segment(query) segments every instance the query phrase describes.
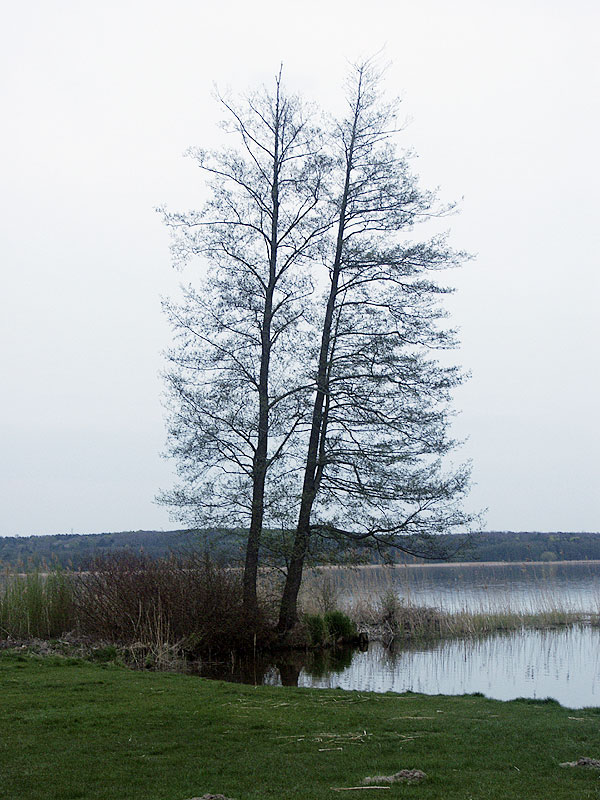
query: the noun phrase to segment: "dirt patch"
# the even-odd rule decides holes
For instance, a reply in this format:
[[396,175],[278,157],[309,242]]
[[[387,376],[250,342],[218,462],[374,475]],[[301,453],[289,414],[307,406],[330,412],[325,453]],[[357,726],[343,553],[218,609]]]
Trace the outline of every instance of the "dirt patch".
[[425,772],[417,769],[403,769],[396,773],[386,776],[378,776],[366,777],[363,781],[364,785],[395,783],[405,782],[410,783],[417,783],[423,780],[427,777]]
[[85,659],[94,658],[97,654],[105,651],[109,648],[115,651],[115,656],[119,650],[124,652],[124,648],[118,648],[111,642],[98,640],[88,636],[79,636],[72,632],[62,634],[60,638],[49,640],[36,638],[16,639],[9,637],[0,641],[0,650],[11,650],[22,653],[43,656],[55,655],[67,657],[73,657]]
[[600,760],[587,757],[582,757],[572,762],[566,762],[560,763],[560,767],[580,767],[592,769],[596,769],[600,770]]
[[208,793],[210,794],[205,794],[200,797],[191,798],[188,800],[232,800],[221,794],[212,794]]

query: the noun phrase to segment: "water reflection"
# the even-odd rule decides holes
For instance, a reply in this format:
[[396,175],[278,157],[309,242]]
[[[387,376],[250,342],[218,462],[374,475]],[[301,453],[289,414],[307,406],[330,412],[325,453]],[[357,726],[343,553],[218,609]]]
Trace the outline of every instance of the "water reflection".
[[283,651],[267,658],[259,656],[233,659],[229,661],[197,664],[193,670],[201,676],[254,685],[266,684],[270,685],[299,686],[302,680],[325,680],[332,676],[344,674],[352,665],[353,657],[358,651],[354,648],[336,648],[318,652],[302,651]]
[[600,630],[588,626],[578,626],[568,629],[514,632],[479,639],[443,641],[429,647],[418,646],[389,650],[375,642],[366,653],[355,654],[350,667],[342,673],[317,679],[303,672],[300,676],[299,686],[399,692],[410,691],[431,694],[458,694],[480,692],[489,697],[506,700],[521,697],[541,698],[550,697],[569,707],[600,705]]
[[209,665],[201,671],[201,675],[247,683],[384,692],[400,692],[411,691],[429,694],[460,694],[480,692],[489,697],[506,700],[518,697],[544,698],[551,697],[568,707],[600,706],[600,630],[589,625],[562,629],[505,633],[479,639],[449,640],[434,643],[405,645],[390,649],[373,642],[367,651],[333,650],[318,654],[300,652],[283,654],[277,659],[240,661],[227,665]]
[[[519,631],[478,639],[442,641],[425,645],[402,645],[393,651],[375,643],[366,652],[330,651],[323,654],[287,653],[268,661],[255,660],[203,667],[202,675],[247,683],[400,692],[408,690],[430,694],[460,694],[478,692],[498,699],[552,697],[568,707],[600,706],[600,629],[589,626],[540,631]],[[377,597],[390,588],[405,600],[418,605],[433,605],[449,610],[537,612],[555,609],[597,613],[600,609],[600,562],[567,562],[544,564],[450,564],[430,566],[366,567],[355,569],[328,568],[314,572],[313,594],[319,595],[319,580],[329,594],[334,587],[337,601],[348,605]]]

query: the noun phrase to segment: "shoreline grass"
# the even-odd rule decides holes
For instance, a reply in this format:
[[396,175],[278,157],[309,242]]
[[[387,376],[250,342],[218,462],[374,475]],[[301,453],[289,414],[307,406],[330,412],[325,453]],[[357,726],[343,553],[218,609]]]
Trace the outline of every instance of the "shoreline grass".
[[[271,573],[262,577],[262,616],[255,631],[247,630],[242,612],[239,574],[197,556],[160,561],[128,554],[99,559],[96,571],[77,573],[59,570],[5,575],[0,592],[0,641],[63,638],[68,632],[77,644],[94,641],[94,649],[115,643],[121,646],[124,659],[136,668],[184,669],[186,660],[260,649],[267,651],[276,644],[272,631],[275,590]],[[600,614],[559,608],[554,601],[551,587],[544,587],[543,604],[537,611],[511,608],[508,592],[505,607],[451,610],[419,605],[411,601],[410,586],[399,585],[393,573],[381,571],[360,579],[350,569],[345,577],[344,592],[340,590],[339,571],[328,569],[309,571],[302,591],[303,623],[295,634],[296,647],[327,645],[327,619],[341,612],[349,617],[359,633],[390,646],[393,642],[430,639],[479,637],[499,632],[571,626],[578,624],[600,624]],[[315,627],[318,622],[323,630],[320,635]],[[73,650],[80,655],[83,648],[76,646]],[[399,597],[399,588],[403,590],[406,598]]]
[[117,667],[95,665],[71,659],[41,658],[0,652],[1,799],[43,800],[178,800],[220,793],[235,800],[332,800],[336,789],[361,785],[367,776],[394,774],[402,769],[422,769],[428,777],[417,785],[393,784],[386,794],[390,799],[411,796],[429,800],[484,800],[572,800],[598,797],[598,771],[560,767],[560,763],[600,755],[600,709],[569,710],[552,701],[497,701],[478,696],[379,695],[361,692],[241,686],[176,674],[136,672]]
[[99,557],[93,561],[85,572],[55,570],[17,574],[5,572],[3,584],[0,588],[0,640],[51,639],[70,633],[77,639],[111,643],[127,646],[134,665],[168,669],[176,667],[183,658],[197,654],[228,654],[232,651],[251,650],[272,638],[272,625],[266,616],[267,606],[263,604],[258,615],[249,621],[243,610],[240,573],[212,562],[209,557],[192,553],[163,559],[153,559],[143,554],[122,553]]
[[[303,586],[302,603],[309,613],[325,613],[336,607],[351,617],[359,631],[367,633],[370,638],[389,644],[398,640],[477,637],[500,632],[573,626],[579,624],[600,624],[600,613],[593,610],[582,611],[562,608],[557,603],[550,586],[539,586],[538,608],[517,608],[512,606],[509,591],[502,608],[482,606],[478,608],[461,607],[450,610],[437,606],[418,604],[412,597],[410,582],[403,585],[394,572],[380,569],[376,572],[366,574],[348,570],[342,582],[336,569],[323,568],[310,571]],[[460,586],[455,592],[460,598]]]
[[439,608],[406,604],[392,592],[374,600],[360,602],[349,611],[359,630],[367,632],[370,639],[375,639],[388,643],[401,639],[435,639],[480,637],[500,632],[547,629],[585,624],[598,624],[598,616],[584,612],[564,611],[555,607],[536,612],[509,610],[499,611],[488,610],[472,611],[464,609],[460,611],[445,611]]
[[51,638],[65,632],[73,624],[74,616],[72,587],[68,575],[60,569],[44,574],[37,572],[22,574],[11,574],[6,572],[4,576],[4,587],[0,587],[0,639],[8,637],[17,638]]

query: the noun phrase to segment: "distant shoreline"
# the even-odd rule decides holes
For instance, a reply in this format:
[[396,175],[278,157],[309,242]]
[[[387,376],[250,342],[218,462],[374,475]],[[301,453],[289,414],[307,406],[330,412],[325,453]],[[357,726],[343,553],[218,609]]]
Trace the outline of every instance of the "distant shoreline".
[[[370,570],[379,569],[408,569],[439,568],[443,569],[459,567],[463,568],[476,567],[500,567],[519,566],[544,567],[559,565],[586,565],[596,566],[600,565],[600,559],[574,559],[570,560],[544,561],[509,561],[449,562],[382,564],[358,564],[354,565],[342,564],[327,564],[310,567],[307,571],[366,569]],[[10,572],[11,576],[25,577],[27,572]],[[46,571],[37,571],[41,577],[47,577],[50,573]],[[76,569],[72,571],[81,574],[86,574],[87,570],[80,571]]]
[[537,566],[544,567],[556,565],[565,565],[574,564],[581,565],[585,564],[592,565],[600,565],[600,559],[573,559],[569,560],[543,561],[478,561],[456,562],[428,562],[412,563],[349,565],[341,564],[329,564],[312,567],[312,569],[324,570],[325,569],[346,569],[350,568],[369,569],[385,569],[390,568],[397,569],[430,568],[469,567],[483,566],[487,567],[494,566],[504,567],[509,566]]

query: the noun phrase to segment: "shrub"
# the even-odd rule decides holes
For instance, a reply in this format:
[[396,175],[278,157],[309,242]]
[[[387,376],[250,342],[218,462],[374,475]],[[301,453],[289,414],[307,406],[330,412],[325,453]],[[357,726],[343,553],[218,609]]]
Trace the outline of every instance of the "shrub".
[[324,620],[322,616],[317,614],[309,614],[304,616],[304,622],[306,626],[308,633],[310,644],[314,646],[322,645],[325,641],[327,633],[327,628]]
[[240,571],[216,565],[207,555],[192,554],[155,559],[143,554],[120,553],[103,555],[93,560],[85,574],[81,574],[74,583],[74,604],[81,632],[95,638],[117,643],[136,645],[138,662],[157,664],[171,660],[183,652],[193,656],[224,653],[251,648],[265,639],[266,627],[263,615],[250,621],[243,613]]
[[336,610],[327,613],[323,616],[319,614],[305,614],[303,620],[307,630],[309,643],[313,646],[320,646],[329,641],[335,642],[341,639],[349,641],[357,637],[357,629],[355,624],[347,615],[340,611]]
[[324,622],[330,636],[335,640],[342,639],[348,641],[357,637],[357,628],[354,622],[345,614],[337,609],[324,614]]

